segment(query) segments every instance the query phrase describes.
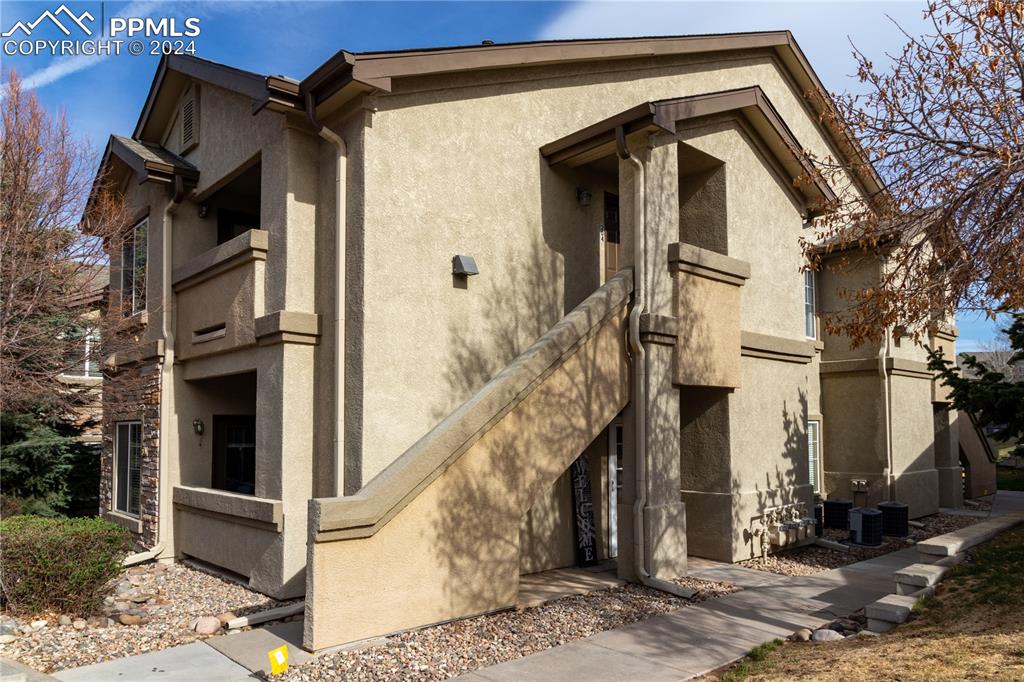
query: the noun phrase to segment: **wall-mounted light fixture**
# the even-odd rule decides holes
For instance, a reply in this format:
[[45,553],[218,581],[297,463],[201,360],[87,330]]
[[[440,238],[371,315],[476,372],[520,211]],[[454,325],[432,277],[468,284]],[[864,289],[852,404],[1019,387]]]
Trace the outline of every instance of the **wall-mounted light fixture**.
[[455,255],[452,261],[452,271],[454,275],[462,276],[466,277],[479,274],[478,268],[473,257],[465,255]]
[[198,209],[198,216],[200,219],[204,219],[208,216],[209,212],[209,208],[207,204],[201,204]]
[[581,188],[577,188],[576,191],[577,201],[580,206],[585,207],[589,206],[591,202],[592,198],[591,192],[585,189]]
[[199,418],[195,418],[192,423],[194,432],[197,436],[203,436],[205,426],[203,421]]

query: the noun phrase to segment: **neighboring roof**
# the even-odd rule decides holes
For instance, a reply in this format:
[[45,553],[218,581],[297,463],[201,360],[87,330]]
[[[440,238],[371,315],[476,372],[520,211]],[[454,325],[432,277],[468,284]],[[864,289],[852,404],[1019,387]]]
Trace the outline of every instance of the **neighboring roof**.
[[172,183],[176,174],[186,180],[195,181],[200,173],[194,165],[159,145],[143,142],[121,136],[111,135],[100,168],[106,167],[111,157],[115,156],[122,161],[140,177],[140,182],[161,182]]
[[99,305],[105,300],[107,289],[109,285],[109,269],[106,264],[80,265],[75,273],[75,278],[79,291],[73,298],[73,303],[84,305]]
[[660,130],[675,134],[677,123],[725,113],[735,113],[743,117],[758,135],[793,181],[804,178],[811,182],[801,182],[796,188],[814,210],[819,210],[836,199],[836,195],[804,154],[803,149],[761,88],[755,87],[647,102],[585,128],[541,147],[541,152],[551,165],[575,166],[613,153],[619,128],[626,137],[639,132]]
[[434,74],[621,59],[752,50],[771,50],[802,93],[816,92],[820,96],[806,99],[808,104],[823,123],[827,135],[842,154],[859,163],[854,163],[857,182],[868,197],[883,192],[884,184],[871,165],[862,162],[864,156],[848,128],[829,124],[831,117],[821,115],[834,105],[828,93],[789,31],[760,32],[677,36],[544,41],[358,53],[341,50],[301,81],[299,88],[302,96],[310,96],[319,107],[330,100],[343,101],[374,89],[390,91],[393,79]]

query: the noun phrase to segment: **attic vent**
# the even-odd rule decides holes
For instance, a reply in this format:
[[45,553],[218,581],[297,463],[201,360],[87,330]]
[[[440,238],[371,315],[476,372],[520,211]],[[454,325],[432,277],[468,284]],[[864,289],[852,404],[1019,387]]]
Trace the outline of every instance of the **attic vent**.
[[198,86],[193,84],[183,96],[181,106],[181,153],[184,154],[199,144],[199,95]]

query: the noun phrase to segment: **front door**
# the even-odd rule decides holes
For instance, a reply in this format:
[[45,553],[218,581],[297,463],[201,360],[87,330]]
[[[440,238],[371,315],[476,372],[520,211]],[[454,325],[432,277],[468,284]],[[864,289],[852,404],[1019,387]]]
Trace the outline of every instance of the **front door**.
[[619,243],[620,239],[619,214],[619,197],[613,193],[604,192],[604,223],[602,233],[604,244],[604,281],[607,281],[619,271],[620,265]]
[[245,494],[255,494],[255,462],[256,434],[255,415],[213,415],[213,457],[212,488]]

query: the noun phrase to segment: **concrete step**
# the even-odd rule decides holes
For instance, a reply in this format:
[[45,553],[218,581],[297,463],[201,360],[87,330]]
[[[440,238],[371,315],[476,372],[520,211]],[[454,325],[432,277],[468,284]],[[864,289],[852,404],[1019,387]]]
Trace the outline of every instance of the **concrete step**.
[[942,535],[917,543],[916,547],[919,552],[930,555],[941,556],[952,556],[989,540],[1006,530],[1024,522],[1024,514],[1017,514],[1005,515],[975,524],[953,532]]
[[944,566],[916,563],[894,572],[894,577],[896,584],[896,594],[903,596],[910,595],[924,588],[937,585],[950,569]]
[[874,632],[885,632],[893,627],[906,621],[910,615],[917,598],[913,596],[888,595],[865,607],[865,612],[868,622],[868,629]]

